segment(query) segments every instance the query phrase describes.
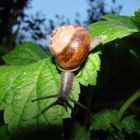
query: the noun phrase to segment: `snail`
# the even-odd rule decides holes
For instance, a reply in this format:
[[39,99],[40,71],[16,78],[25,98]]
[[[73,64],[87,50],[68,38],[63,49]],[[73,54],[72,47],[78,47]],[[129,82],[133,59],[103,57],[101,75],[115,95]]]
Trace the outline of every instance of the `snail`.
[[90,50],[90,38],[88,32],[82,27],[77,25],[75,26],[67,26],[56,28],[52,33],[50,43],[50,51],[55,58],[55,60],[57,67],[61,72],[61,81],[59,90],[58,94],[56,94],[44,97],[38,98],[33,100],[33,102],[36,101],[49,98],[57,98],[56,102],[55,102],[48,107],[46,108],[49,108],[54,105],[59,104],[65,107],[67,111],[67,106],[71,108],[71,106],[68,101],[74,102],[74,103],[87,110],[91,112],[87,107],[80,103],[70,98],[71,88],[72,90],[72,85],[74,77],[74,73],[80,66],[87,56]]

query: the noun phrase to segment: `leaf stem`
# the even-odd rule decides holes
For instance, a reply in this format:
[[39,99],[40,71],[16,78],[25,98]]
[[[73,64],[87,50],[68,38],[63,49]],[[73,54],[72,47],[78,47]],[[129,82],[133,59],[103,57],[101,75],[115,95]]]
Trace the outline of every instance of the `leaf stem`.
[[140,97],[140,90],[137,90],[132,96],[127,99],[121,107],[117,114],[117,118],[116,123],[119,123],[124,113],[133,102]]

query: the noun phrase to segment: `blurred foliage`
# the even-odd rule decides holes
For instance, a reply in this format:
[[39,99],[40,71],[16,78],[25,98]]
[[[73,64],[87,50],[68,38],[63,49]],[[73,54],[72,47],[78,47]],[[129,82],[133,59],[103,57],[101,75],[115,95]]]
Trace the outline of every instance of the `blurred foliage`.
[[31,0],[0,0],[0,54],[4,54],[12,49],[16,45],[15,40],[16,42],[16,36],[17,36],[16,32],[17,31],[13,32],[13,27],[16,25],[22,24],[20,22],[24,17],[24,9],[27,8]]
[[114,14],[119,14],[121,9],[123,8],[121,7],[123,6],[119,5],[114,4],[116,3],[116,0],[111,0],[111,5],[110,7],[107,5],[105,0],[87,0],[89,7],[87,10],[87,21],[85,21],[86,25],[88,25],[95,22],[99,21],[101,16],[104,15],[111,13]]

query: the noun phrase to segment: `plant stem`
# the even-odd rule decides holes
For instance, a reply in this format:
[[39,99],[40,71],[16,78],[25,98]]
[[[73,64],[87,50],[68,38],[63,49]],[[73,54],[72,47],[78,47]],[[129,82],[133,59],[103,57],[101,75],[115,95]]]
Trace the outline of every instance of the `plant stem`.
[[124,113],[127,109],[134,101],[140,97],[140,90],[137,90],[132,96],[127,99],[121,107],[119,111],[118,111],[116,123],[119,123]]

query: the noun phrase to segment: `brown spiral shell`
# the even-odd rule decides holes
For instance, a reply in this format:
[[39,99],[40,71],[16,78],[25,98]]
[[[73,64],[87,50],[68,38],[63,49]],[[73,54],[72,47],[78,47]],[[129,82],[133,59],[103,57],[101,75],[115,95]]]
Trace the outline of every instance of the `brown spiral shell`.
[[50,50],[53,55],[54,55],[57,65],[60,70],[65,71],[70,70],[68,71],[73,71],[79,68],[80,64],[81,64],[88,54],[90,49],[90,39],[87,31],[83,28],[79,26],[63,26],[65,27],[56,28],[52,33],[50,43]]

